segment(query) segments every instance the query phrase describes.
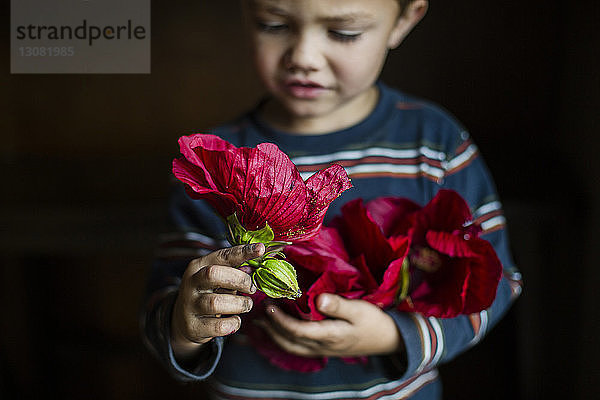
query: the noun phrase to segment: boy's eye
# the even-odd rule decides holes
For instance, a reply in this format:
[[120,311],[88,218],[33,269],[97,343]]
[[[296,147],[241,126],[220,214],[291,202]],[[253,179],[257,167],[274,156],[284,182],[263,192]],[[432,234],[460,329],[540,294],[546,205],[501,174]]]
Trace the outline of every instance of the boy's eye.
[[265,32],[275,33],[283,31],[289,27],[285,24],[276,22],[262,22],[258,21],[257,24],[259,30]]
[[339,30],[329,30],[328,32],[329,34],[334,40],[342,42],[350,42],[359,39],[362,34],[362,32],[361,31]]

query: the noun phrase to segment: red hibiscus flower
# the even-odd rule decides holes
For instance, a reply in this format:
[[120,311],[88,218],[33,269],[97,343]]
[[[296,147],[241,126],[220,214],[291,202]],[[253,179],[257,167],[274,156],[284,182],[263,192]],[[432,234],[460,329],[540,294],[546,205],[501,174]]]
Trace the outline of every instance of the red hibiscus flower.
[[[287,246],[284,251],[289,261],[298,268],[298,278],[303,294],[297,301],[283,300],[278,304],[287,312],[302,319],[319,320],[326,318],[316,309],[315,299],[322,293],[334,293],[347,298],[365,300],[384,308],[395,307],[401,311],[417,312],[424,315],[444,318],[477,312],[490,306],[494,299],[503,268],[491,244],[479,237],[480,227],[471,223],[472,217],[467,204],[455,191],[442,190],[424,208],[410,200],[397,197],[378,198],[365,204],[359,198],[342,206],[342,215],[334,219],[330,227],[324,227],[319,234],[310,240]],[[303,358],[286,353],[270,341],[258,328],[249,334],[260,352],[273,363],[283,368],[306,372],[319,370],[327,363],[327,358]],[[357,362],[356,358],[345,361]],[[403,295],[405,288],[408,295]]]
[[299,278],[304,294],[294,305],[300,315],[307,319],[320,320],[326,318],[316,310],[315,301],[320,293],[335,293],[344,297],[354,299],[363,299],[384,308],[393,306],[402,278],[401,273],[402,263],[407,253],[409,241],[407,237],[399,235],[386,238],[380,228],[370,216],[361,199],[357,199],[342,206],[342,215],[334,219],[330,228],[323,228],[320,234],[311,240],[286,247],[285,253],[290,262],[298,267]]
[[285,241],[304,240],[314,236],[318,233],[329,204],[352,184],[342,166],[334,165],[316,173],[304,181],[293,163],[275,144],[263,143],[254,148],[242,147],[238,148],[214,135],[196,134],[178,139],[183,157],[173,160],[173,172],[177,178],[186,184],[186,189],[191,198],[205,198],[224,219],[235,213],[241,225],[250,232],[263,228],[268,223],[275,235],[275,240]]
[[[334,293],[349,299],[363,299],[383,308],[393,306],[398,288],[401,284],[401,276],[402,263],[408,251],[408,238],[399,236],[391,238],[384,237],[380,229],[370,217],[361,200],[356,200],[342,206],[342,216],[336,219],[335,227],[323,227],[318,235],[309,240],[287,246],[284,250],[287,259],[296,267],[302,295],[298,300],[279,300],[278,305],[289,314],[306,320],[321,320],[327,318],[317,310],[316,299],[322,293]],[[308,358],[293,355],[285,352],[274,344],[262,330],[251,324],[243,324],[244,329],[259,352],[280,368],[304,372],[310,372],[322,369],[327,363],[327,357]],[[263,307],[256,307],[265,296],[254,296],[255,304],[253,314],[248,318],[262,318]],[[364,361],[364,358],[345,358],[344,361],[351,363]]]
[[411,284],[409,297],[405,299],[397,306],[399,310],[419,312],[424,315],[445,318],[478,312],[490,306],[495,298],[497,288],[502,272],[502,265],[490,243],[479,237],[481,230],[479,226],[472,223],[472,217],[468,205],[457,192],[442,189],[423,209],[405,199],[391,198],[379,198],[369,203],[367,207],[375,220],[380,222],[387,235],[407,235],[410,239]]
[[[349,299],[364,299],[383,308],[391,306],[394,301],[401,277],[402,262],[408,250],[408,237],[399,237],[389,240],[383,237],[379,229],[369,217],[360,200],[349,203],[342,208],[342,219],[348,235],[340,235],[341,229],[323,227],[317,236],[309,240],[287,246],[284,251],[286,258],[297,268],[299,284],[303,294],[298,300],[279,300],[278,305],[287,313],[302,319],[313,320],[322,320],[327,318],[317,310],[316,299],[322,293],[334,293]],[[327,357],[308,358],[293,355],[285,352],[275,345],[262,330],[250,324],[244,324],[246,331],[257,350],[274,364],[284,369],[305,372],[317,371],[327,364]],[[251,318],[262,318],[263,308],[255,306]],[[344,361],[351,363],[363,361],[363,358],[345,358]],[[256,305],[266,297],[262,295],[252,297]],[[362,235],[348,242],[342,238]],[[348,253],[348,248],[353,248],[353,252]]]

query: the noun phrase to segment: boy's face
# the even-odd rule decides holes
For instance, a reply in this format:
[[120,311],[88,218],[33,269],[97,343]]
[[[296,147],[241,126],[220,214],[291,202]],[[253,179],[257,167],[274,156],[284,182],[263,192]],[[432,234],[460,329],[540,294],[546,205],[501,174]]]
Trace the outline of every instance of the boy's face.
[[256,69],[262,82],[290,118],[337,118],[341,120],[361,112],[369,95],[373,99],[373,85],[379,75],[389,48],[396,47],[418,20],[410,15],[398,18],[400,10],[396,0],[250,0],[245,1]]

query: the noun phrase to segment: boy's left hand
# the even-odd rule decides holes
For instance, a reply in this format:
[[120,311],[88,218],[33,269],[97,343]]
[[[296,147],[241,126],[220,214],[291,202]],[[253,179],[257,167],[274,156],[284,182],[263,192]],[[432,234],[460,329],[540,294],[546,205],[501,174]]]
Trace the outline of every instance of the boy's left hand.
[[403,350],[403,341],[392,318],[378,307],[364,300],[350,300],[334,294],[321,294],[317,299],[317,307],[321,313],[333,318],[320,321],[306,321],[292,317],[273,305],[266,306],[268,318],[265,324],[261,324],[277,344],[289,353],[307,357],[327,356],[348,357],[389,354]]

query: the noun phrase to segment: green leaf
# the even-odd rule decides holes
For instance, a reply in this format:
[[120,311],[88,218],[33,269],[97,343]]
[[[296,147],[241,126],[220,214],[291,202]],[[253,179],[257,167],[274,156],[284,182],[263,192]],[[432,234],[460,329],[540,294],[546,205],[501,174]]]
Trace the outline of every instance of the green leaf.
[[274,233],[270,226],[265,222],[265,227],[259,230],[255,231],[247,231],[247,236],[249,239],[249,243],[267,243],[271,242],[274,238]]
[[232,246],[246,243],[244,241],[247,231],[241,224],[238,219],[235,213],[226,218],[226,221],[229,232],[228,240]]
[[266,223],[264,228],[254,231],[249,231],[241,225],[235,213],[226,218],[226,221],[229,232],[228,240],[233,246],[242,244],[263,243],[270,243],[274,238],[274,233],[270,226]]

